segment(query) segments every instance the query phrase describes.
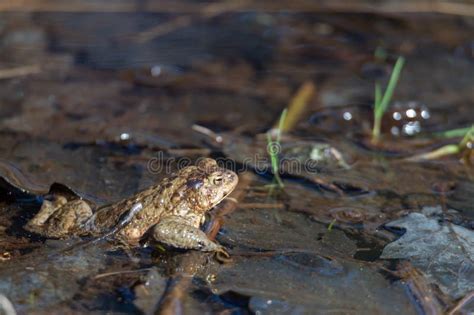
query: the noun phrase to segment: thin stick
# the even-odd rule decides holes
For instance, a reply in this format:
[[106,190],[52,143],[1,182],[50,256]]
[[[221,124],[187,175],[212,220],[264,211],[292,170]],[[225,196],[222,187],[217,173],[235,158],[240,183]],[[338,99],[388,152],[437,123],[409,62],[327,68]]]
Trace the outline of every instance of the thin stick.
[[218,144],[222,143],[223,139],[222,136],[216,133],[210,129],[200,125],[196,124],[195,123],[192,127],[193,130],[200,133],[205,135],[209,137],[214,140],[214,142],[218,143]]
[[136,41],[140,43],[144,43],[149,41],[155,38],[172,32],[178,29],[186,27],[192,24],[193,21],[197,19],[209,19],[227,12],[234,11],[238,10],[248,3],[248,1],[241,1],[231,2],[228,1],[220,3],[214,3],[207,5],[200,10],[198,17],[189,15],[181,16],[177,17],[170,21],[160,24],[142,32],[137,35]]
[[[431,289],[429,284],[426,279],[425,275],[418,270],[419,269],[414,268],[412,264],[408,262],[403,262],[405,263],[400,263],[399,267],[395,274],[397,276],[402,278],[403,282],[408,288],[411,295],[415,298],[416,302],[421,308],[423,314],[427,314],[440,315],[444,313],[443,308]],[[386,270],[384,270],[390,272],[392,271]]]
[[93,279],[98,279],[106,277],[118,275],[125,274],[141,272],[152,270],[152,268],[145,268],[141,269],[131,270],[126,270],[111,272],[103,273],[95,276]]
[[[291,100],[288,107],[288,112],[285,119],[283,123],[279,129],[283,132],[287,132],[292,130],[296,124],[300,119],[305,112],[308,104],[311,99],[316,93],[316,87],[311,81],[307,81],[301,85]],[[274,125],[277,126],[278,122]]]
[[1,310],[3,311],[2,314],[4,313],[6,315],[15,315],[17,314],[13,305],[10,301],[5,295],[1,294],[0,295],[0,312]]
[[42,70],[41,69],[39,65],[30,65],[26,66],[22,66],[8,69],[0,69],[0,79],[9,79],[17,77],[29,75],[38,73]]
[[239,206],[239,208],[244,209],[285,209],[285,205],[282,203],[240,203]]
[[135,37],[135,41],[139,43],[144,43],[149,41],[157,37],[165,35],[174,31],[178,29],[183,28],[190,25],[194,18],[188,15],[183,15],[185,16],[180,16],[171,20],[167,22],[162,23],[145,31],[141,32]]
[[474,291],[468,294],[462,299],[458,302],[456,306],[447,314],[449,315],[453,315],[458,311],[474,297]]

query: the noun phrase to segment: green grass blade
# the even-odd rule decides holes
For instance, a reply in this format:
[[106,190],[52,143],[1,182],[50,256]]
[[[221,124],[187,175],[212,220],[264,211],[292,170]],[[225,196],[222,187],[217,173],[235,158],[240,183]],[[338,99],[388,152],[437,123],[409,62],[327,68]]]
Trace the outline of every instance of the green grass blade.
[[388,55],[386,50],[382,47],[381,48],[380,46],[375,49],[374,54],[375,59],[381,62],[385,61],[386,60]]
[[272,171],[275,179],[279,187],[282,188],[284,187],[283,181],[281,179],[279,173],[279,151],[272,148],[280,148],[281,146],[280,142],[281,138],[282,129],[284,125],[287,113],[286,107],[282,112],[280,118],[277,131],[276,129],[276,141],[273,141],[272,136],[269,131],[267,134],[267,150],[270,156]]
[[333,219],[330,223],[327,229],[329,231],[331,231],[333,227],[337,220],[335,219]]
[[399,80],[401,71],[403,67],[405,60],[403,57],[399,57],[396,62],[390,77],[388,85],[382,97],[382,91],[380,85],[376,82],[375,89],[374,114],[374,121],[372,133],[372,142],[377,143],[380,136],[381,128],[381,122],[383,115],[388,108],[395,89]]
[[461,141],[458,146],[462,150],[467,146],[468,142],[473,141],[474,141],[474,125],[471,126],[471,127],[466,133]]
[[393,93],[398,82],[400,75],[402,69],[405,61],[404,57],[399,57],[397,60],[393,70],[386,90],[381,101],[380,102],[378,108],[376,109],[380,116],[384,115],[383,114],[387,109],[393,95]]
[[277,133],[277,137],[276,141],[279,145],[280,142],[281,136],[281,130],[283,130],[283,128],[287,113],[287,109],[285,108],[282,112],[280,117],[278,129]]
[[467,133],[472,127],[464,127],[466,128],[461,128],[444,131],[434,133],[435,136],[443,138],[449,138],[464,137]]
[[436,159],[449,155],[458,154],[462,152],[467,149],[469,141],[474,141],[474,124],[464,134],[464,136],[460,143],[456,144],[449,144],[430,152],[421,154],[406,159],[412,161],[431,160]]
[[373,139],[378,139],[378,138],[380,134],[381,124],[381,116],[380,118],[377,109],[379,108],[382,96],[382,92],[381,87],[379,83],[375,83],[375,90],[374,111],[374,124],[372,132],[372,135]]
[[382,90],[380,84],[377,82],[375,85],[375,102],[374,104],[375,108],[379,108],[382,96]]
[[432,160],[440,158],[449,155],[458,154],[460,151],[459,146],[454,144],[449,144],[435,150],[425,153],[419,154],[408,158],[405,160],[411,161],[415,161]]
[[[284,185],[282,179],[280,178],[279,171],[279,161],[278,152],[272,150],[268,150],[268,152],[270,156],[272,171],[275,179],[279,188],[284,188]],[[270,134],[271,133],[267,133],[267,148],[273,148],[275,144],[280,145],[280,143],[278,142],[273,142],[272,138]]]

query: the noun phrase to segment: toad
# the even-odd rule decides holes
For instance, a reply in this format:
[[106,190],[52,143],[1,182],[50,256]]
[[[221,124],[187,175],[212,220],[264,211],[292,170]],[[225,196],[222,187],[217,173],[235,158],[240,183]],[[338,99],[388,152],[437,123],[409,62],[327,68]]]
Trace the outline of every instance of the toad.
[[218,204],[232,192],[238,183],[238,175],[232,171],[219,167],[214,159],[203,158],[196,165],[185,167],[172,176],[151,187],[140,192],[129,198],[93,211],[91,205],[85,200],[80,198],[69,200],[59,194],[52,200],[44,200],[39,212],[25,225],[25,229],[48,238],[68,238],[72,236],[84,236],[89,235],[98,237],[112,234],[121,242],[131,245],[137,244],[144,236],[149,234],[157,241],[176,248],[221,252],[225,253],[224,247],[208,239],[205,233],[199,228],[205,219],[205,213]]

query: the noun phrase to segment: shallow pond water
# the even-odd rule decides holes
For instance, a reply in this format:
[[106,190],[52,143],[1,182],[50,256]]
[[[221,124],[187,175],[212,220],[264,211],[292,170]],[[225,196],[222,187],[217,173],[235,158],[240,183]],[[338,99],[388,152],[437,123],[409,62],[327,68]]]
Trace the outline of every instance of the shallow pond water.
[[[474,121],[474,91],[473,18],[466,12],[433,13],[407,12],[402,5],[389,11],[384,0],[377,7],[304,4],[229,2],[222,6],[192,2],[135,2],[78,1],[68,5],[33,1],[29,4],[0,8],[0,152],[0,313],[7,313],[10,305],[19,314],[108,313],[333,314],[442,314],[453,310],[457,314],[473,313],[474,271],[474,195],[472,151],[427,161],[411,161],[407,158],[462,140],[436,137],[438,132],[471,126]],[[222,263],[211,254],[169,249],[146,241],[129,249],[106,240],[72,238],[67,240],[44,239],[22,228],[35,215],[48,192],[62,191],[101,206],[126,198],[202,156],[210,156],[239,173],[240,183],[233,195],[211,211],[203,228],[230,251],[231,259]],[[281,113],[303,89],[308,92],[303,114],[280,139],[280,159],[290,158],[292,163],[279,167],[284,188],[276,188],[265,133],[277,124]],[[375,81],[386,85],[398,55],[407,59],[389,109],[382,120],[382,140],[375,146],[371,141]]]

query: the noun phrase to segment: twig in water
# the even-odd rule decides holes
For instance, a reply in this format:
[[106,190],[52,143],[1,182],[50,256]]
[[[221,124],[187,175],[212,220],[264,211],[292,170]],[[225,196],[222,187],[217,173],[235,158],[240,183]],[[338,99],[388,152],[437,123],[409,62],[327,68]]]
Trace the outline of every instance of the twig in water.
[[209,137],[215,141],[218,144],[222,143],[223,139],[222,136],[216,133],[210,129],[200,125],[196,124],[195,123],[192,127],[193,130]]
[[285,209],[285,205],[282,203],[240,203],[239,206],[239,208],[244,209]]
[[15,315],[17,314],[12,303],[11,302],[5,295],[1,294],[0,295],[0,310],[4,312],[5,315]]
[[288,106],[288,112],[285,119],[283,123],[279,128],[281,132],[287,132],[291,131],[304,113],[309,102],[311,98],[315,95],[316,91],[316,87],[311,81],[307,81],[301,86],[291,100]]
[[450,311],[449,311],[448,315],[455,315],[457,311],[459,311],[462,307],[470,302],[474,297],[474,292],[470,292],[470,293],[466,295],[463,299],[460,300],[454,308]]
[[8,69],[0,69],[0,79],[9,79],[22,76],[39,73],[41,69],[39,65],[30,65],[26,66],[22,66]]
[[213,3],[207,5],[202,8],[197,16],[187,15],[177,17],[169,21],[153,27],[140,33],[136,37],[136,41],[140,43],[145,43],[157,37],[168,34],[178,29],[186,27],[192,24],[194,20],[201,19],[209,19],[219,15],[240,9],[249,2],[241,0],[242,1],[228,1]]
[[144,268],[142,269],[130,270],[126,270],[111,272],[104,273],[96,275],[93,279],[98,279],[106,277],[118,275],[125,274],[141,272],[148,271],[152,270],[152,268]]

